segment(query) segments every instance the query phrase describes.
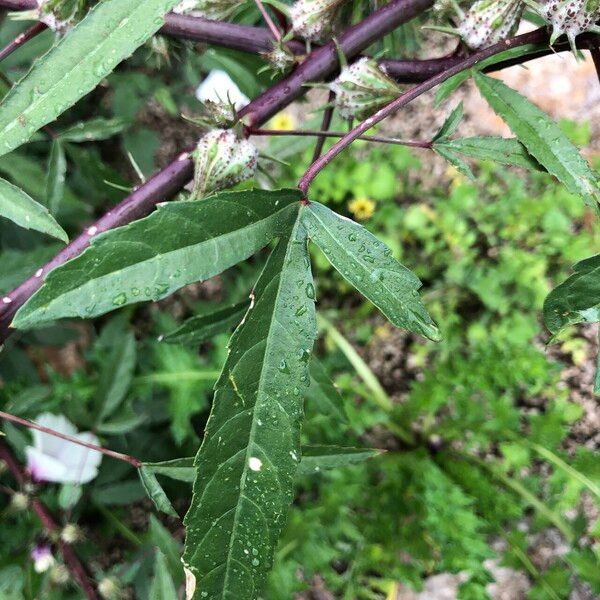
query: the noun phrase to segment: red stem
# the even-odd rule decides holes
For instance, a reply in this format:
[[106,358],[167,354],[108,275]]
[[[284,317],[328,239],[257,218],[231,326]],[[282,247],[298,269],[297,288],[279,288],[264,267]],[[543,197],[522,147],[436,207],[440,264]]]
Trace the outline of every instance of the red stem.
[[541,28],[534,31],[500,42],[478,52],[467,58],[460,60],[458,63],[426,81],[412,88],[378,111],[371,117],[362,122],[336,143],[322,156],[309,167],[299,182],[299,188],[306,196],[311,183],[318,173],[355,140],[359,138],[372,127],[398,110],[425,92],[435,87],[456,74],[472,67],[483,60],[506,50],[531,43],[547,43],[549,36],[546,28]]
[[70,442],[99,452],[103,454],[128,463],[137,469],[142,466],[142,462],[131,456],[114,451],[91,443],[85,442],[75,437],[61,433],[45,426],[41,426],[33,422],[5,412],[0,411],[0,418],[20,425],[25,427],[43,432],[53,436]]
[[[100,600],[100,597],[96,590],[86,569],[78,557],[71,545],[65,542],[57,535],[60,529],[49,510],[38,498],[31,499],[31,507],[38,517],[44,529],[58,539],[56,542],[66,565],[75,580],[83,591],[88,600]],[[20,485],[23,485],[28,482],[27,476],[9,447],[5,443],[0,441],[0,459],[4,460],[9,470]]]
[[281,37],[280,33],[275,24],[266,10],[263,4],[262,0],[255,0],[255,3],[267,25],[269,29],[276,41],[280,41]]
[[[328,97],[328,104],[330,105],[325,110],[322,121],[321,126],[321,131],[327,131],[330,127],[333,115],[334,110],[334,106],[332,104],[335,98],[335,92],[330,91]],[[325,135],[320,135],[317,141],[313,155],[312,162],[314,162],[318,159],[322,152],[326,137]]]
[[46,29],[48,27],[43,23],[39,22],[20,34],[10,43],[0,51],[0,61],[5,59],[21,46],[29,40],[33,38]]

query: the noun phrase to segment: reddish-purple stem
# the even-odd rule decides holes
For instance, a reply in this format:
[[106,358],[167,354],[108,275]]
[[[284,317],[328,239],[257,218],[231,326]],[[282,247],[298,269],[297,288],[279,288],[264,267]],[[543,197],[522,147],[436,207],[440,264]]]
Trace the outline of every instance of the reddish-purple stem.
[[[38,498],[32,498],[31,503],[31,507],[38,517],[44,529],[53,537],[58,537],[56,542],[66,565],[73,578],[78,584],[88,600],[100,600],[100,597],[96,590],[86,569],[73,549],[71,545],[65,542],[57,535],[60,529],[48,508]],[[28,481],[26,474],[9,447],[6,443],[0,441],[0,459],[4,461],[13,476],[20,485],[25,485]]]
[[[334,109],[333,102],[335,98],[335,92],[329,90],[328,101],[329,106],[325,109],[321,125],[321,131],[325,131],[329,130],[333,116]],[[314,162],[318,159],[322,152],[326,137],[325,135],[320,135],[317,140],[312,158],[312,162]]]
[[374,115],[362,122],[336,143],[322,156],[309,167],[299,182],[299,187],[302,192],[306,196],[311,183],[318,173],[355,140],[359,138],[375,125],[395,112],[425,92],[435,87],[451,77],[476,65],[483,60],[506,50],[527,44],[548,42],[549,36],[546,28],[542,28],[495,44],[478,52],[467,58],[461,60],[456,64],[424,82],[412,88],[378,111]]
[[28,41],[36,36],[48,27],[43,23],[39,22],[17,36],[16,38],[0,51],[0,61],[3,60]]

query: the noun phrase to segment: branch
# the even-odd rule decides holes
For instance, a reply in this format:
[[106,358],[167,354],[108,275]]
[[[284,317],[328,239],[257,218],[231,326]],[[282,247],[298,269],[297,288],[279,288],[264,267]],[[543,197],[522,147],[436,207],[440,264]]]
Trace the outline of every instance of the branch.
[[[63,541],[59,534],[60,529],[49,510],[38,498],[31,498],[31,507],[38,517],[44,529],[55,537],[57,545],[62,555],[66,565],[75,580],[83,591],[88,600],[101,600],[86,570],[71,545]],[[10,449],[4,442],[0,441],[0,457],[6,464],[13,476],[20,485],[25,485],[28,481],[25,473]]]
[[549,43],[549,35],[546,28],[541,28],[536,30],[498,43],[477,52],[471,56],[462,60],[426,81],[410,89],[389,104],[378,111],[371,117],[361,123],[336,143],[322,156],[310,166],[299,182],[299,188],[306,196],[309,186],[318,173],[355,140],[359,138],[372,127],[427,91],[435,87],[455,75],[476,65],[483,60],[509,49],[529,44]]
[[134,467],[139,469],[142,465],[142,462],[131,456],[114,451],[82,440],[76,437],[61,433],[45,426],[41,426],[33,422],[5,412],[0,411],[0,418],[25,427],[43,432],[53,436],[90,449],[119,460],[126,462]]
[[[44,277],[49,271],[80,254],[89,244],[91,238],[99,233],[121,226],[147,215],[159,203],[173,198],[193,177],[193,162],[188,153],[184,153],[127,197],[82,234],[75,239],[34,275],[0,300],[0,343],[11,333],[10,324],[16,312],[40,288]],[[305,83],[322,79],[331,76],[338,66],[338,57],[335,43],[331,43],[312,52],[293,73],[264,92],[242,110],[240,116],[246,116],[252,125],[259,126],[306,91]],[[375,12],[358,24],[350,28],[339,37],[338,42],[347,58],[354,57],[382,36],[409,20],[433,4],[433,0],[394,0],[387,5]],[[23,3],[31,0],[1,0],[0,5],[10,2]]]
[[48,27],[43,23],[39,22],[37,23],[20,34],[11,42],[0,51],[0,61],[5,59],[26,42],[35,37]]

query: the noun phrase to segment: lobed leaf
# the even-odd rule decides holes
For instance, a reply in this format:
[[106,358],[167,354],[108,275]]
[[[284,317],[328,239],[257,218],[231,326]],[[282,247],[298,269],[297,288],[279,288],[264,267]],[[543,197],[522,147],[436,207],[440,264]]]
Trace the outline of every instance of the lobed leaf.
[[44,206],[37,202],[21,189],[5,180],[0,178],[0,215],[7,218],[22,227],[46,233],[66,243],[68,242],[68,236]]
[[307,247],[307,235],[298,217],[290,235],[281,239],[269,259],[254,290],[252,307],[232,337],[229,355],[215,390],[215,396],[203,443],[195,462],[197,473],[191,507],[185,518],[187,537],[183,561],[186,568],[189,598],[250,600],[258,596],[273,559],[273,555],[294,490],[294,479],[300,458],[300,429],[303,416],[303,395],[308,383],[308,363],[316,334],[314,290]]
[[506,123],[532,156],[536,158],[545,169],[563,183],[570,192],[580,195],[585,202],[597,209],[600,201],[600,179],[584,159],[575,145],[571,143],[559,127],[540,109],[519,93],[509,87],[501,81],[475,72],[474,79],[481,93],[493,109]]
[[40,59],[34,65],[28,74],[9,92],[0,105],[0,155],[7,153],[29,140],[35,132],[55,119],[93,89],[124,59],[128,57],[164,24],[164,15],[174,7],[178,0],[102,0],[76,26]]
[[551,291],[545,300],[543,311],[545,324],[553,334],[557,334],[564,328],[570,325],[584,322],[589,323],[600,321],[600,255],[595,255],[576,264],[574,268],[574,273],[564,282]]
[[422,283],[412,272],[398,262],[392,255],[392,251],[363,227],[348,219],[340,216],[321,204],[314,202],[302,209],[302,220],[312,240],[323,252],[333,266],[362,294],[377,306],[394,325],[418,333],[435,341],[441,340],[439,330],[428,314],[421,302],[418,291]]
[[192,202],[187,201],[164,204],[150,216],[126,226],[98,235],[81,255],[50,272],[42,286],[17,313],[12,326],[26,328],[38,323],[65,317],[93,317],[132,303],[161,299],[187,284],[208,279],[254,254],[278,235],[301,195],[298,190],[268,191],[254,190],[241,192],[225,192],[204,200]]

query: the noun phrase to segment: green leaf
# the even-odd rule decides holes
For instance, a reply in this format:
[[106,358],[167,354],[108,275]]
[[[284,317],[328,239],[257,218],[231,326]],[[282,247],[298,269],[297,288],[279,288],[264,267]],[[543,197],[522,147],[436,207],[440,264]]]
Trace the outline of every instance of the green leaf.
[[575,265],[573,274],[564,282],[551,291],[544,301],[543,311],[545,324],[552,333],[556,334],[569,325],[580,323],[592,323],[600,320],[600,254],[584,260]]
[[215,396],[203,443],[195,462],[197,473],[191,507],[185,518],[187,537],[183,560],[188,574],[188,598],[206,598],[254,599],[259,594],[273,559],[273,555],[294,490],[294,480],[300,456],[300,430],[303,413],[303,395],[308,383],[308,363],[316,334],[314,291],[304,227],[297,218],[290,236],[281,239],[267,262],[253,293],[254,304],[232,338],[228,358],[216,387]]
[[195,478],[195,470],[193,466],[194,461],[194,457],[186,457],[155,463],[144,463],[144,468],[149,471],[157,475],[162,475],[177,480],[192,483]]
[[150,514],[149,527],[148,531],[151,542],[163,553],[166,559],[170,573],[177,586],[183,581],[184,574],[180,558],[181,553],[180,544],[153,514]]
[[176,518],[179,517],[163,489],[159,483],[154,473],[143,464],[138,470],[140,480],[145,491],[148,496],[152,501],[158,510]]
[[435,142],[439,140],[444,140],[454,133],[463,116],[464,111],[462,102],[460,102],[457,107],[453,110],[440,129],[435,135],[432,141]]
[[581,155],[577,147],[570,142],[559,126],[550,119],[545,113],[519,93],[506,85],[500,80],[476,73],[474,79],[481,93],[493,109],[506,123],[519,140],[535,158],[571,192],[580,195],[588,204],[597,208],[597,204],[600,200],[600,180]]
[[305,475],[314,474],[324,470],[333,469],[363,462],[380,454],[384,451],[376,449],[330,446],[304,446],[302,460],[298,469],[298,475]]
[[106,119],[102,118],[98,118],[87,121],[78,123],[59,133],[58,140],[65,142],[70,142],[75,143],[106,140],[123,131],[130,123],[129,119],[119,118]]
[[133,332],[127,332],[113,347],[108,357],[104,362],[97,389],[97,398],[99,409],[98,422],[102,422],[111,415],[119,406],[125,397],[131,384],[136,363],[136,351],[135,338]]
[[335,418],[337,422],[348,423],[348,418],[344,406],[343,399],[334,384],[329,377],[320,361],[319,362],[314,355],[311,359],[309,367],[310,377],[310,384],[306,394],[307,401],[313,403],[320,413]]
[[433,147],[435,151],[444,150],[451,152],[456,152],[471,157],[483,160],[491,160],[503,164],[518,166],[532,170],[544,171],[543,167],[529,154],[524,146],[516,138],[491,137],[476,137],[447,140],[435,143]]
[[55,220],[45,207],[34,200],[22,190],[5,180],[0,178],[0,215],[9,219],[18,225],[27,229],[33,229],[50,235],[66,243],[68,242],[68,236]]
[[154,571],[154,575],[149,593],[149,600],[178,600],[177,590],[170,574],[166,558],[162,552],[157,550]]
[[422,284],[412,272],[395,260],[390,249],[363,227],[348,219],[340,216],[321,204],[314,202],[302,209],[302,220],[312,240],[323,252],[333,266],[360,292],[381,310],[384,315],[395,325],[423,335],[435,341],[440,341],[440,333],[421,302],[418,291]]
[[475,177],[469,165],[453,152],[449,150],[442,144],[434,144],[432,147],[434,151],[446,160],[463,175],[470,180],[474,180]]
[[64,194],[67,165],[63,144],[58,139],[53,141],[49,161],[48,170],[46,178],[46,204],[53,215],[57,213]]
[[46,54],[36,62],[28,74],[9,92],[0,105],[0,155],[7,153],[29,140],[35,132],[55,119],[93,89],[124,59],[151,37],[164,23],[163,17],[179,0],[102,0],[83,19]]
[[179,343],[189,345],[197,345],[214,337],[215,335],[229,331],[238,325],[243,318],[250,305],[250,300],[245,300],[234,305],[206,314],[192,317],[184,322],[181,326],[163,338],[163,341],[170,343]]
[[252,255],[280,233],[280,228],[302,195],[298,190],[267,191],[253,190],[240,192],[225,192],[201,201],[187,201],[165,204],[147,218],[97,236],[82,254],[49,273],[42,287],[18,312],[13,323],[13,327],[26,328],[38,323],[64,317],[93,317],[132,303],[161,299],[187,284],[208,279]]

